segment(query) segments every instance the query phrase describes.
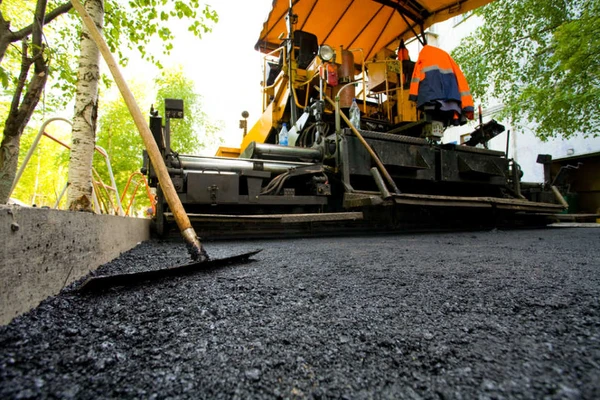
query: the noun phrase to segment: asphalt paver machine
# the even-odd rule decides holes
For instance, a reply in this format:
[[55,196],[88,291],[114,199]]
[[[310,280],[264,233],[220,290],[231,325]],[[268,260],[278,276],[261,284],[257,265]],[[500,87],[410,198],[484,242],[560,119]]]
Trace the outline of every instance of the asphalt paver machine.
[[[363,229],[429,229],[540,223],[565,208],[558,200],[529,201],[521,191],[521,167],[504,152],[487,149],[487,142],[505,129],[494,120],[468,128],[462,115],[444,110],[444,103],[420,105],[410,99],[411,84],[416,63],[397,53],[405,40],[415,38],[425,44],[425,29],[431,25],[468,11],[490,1],[376,0],[342,0],[334,2],[319,0],[275,0],[255,47],[264,54],[264,74],[262,82],[263,113],[243,137],[239,148],[220,148],[214,157],[178,154],[170,145],[170,119],[183,117],[183,102],[174,98],[165,101],[164,119],[156,110],[151,113],[150,126],[182,203],[202,236],[209,237],[235,231],[239,234],[295,232],[290,226],[314,229],[319,226],[329,232],[354,226]],[[157,189],[157,210],[154,223],[159,234],[165,234],[173,220],[150,162],[145,162],[143,170]],[[444,144],[441,137],[448,126],[462,124],[469,139],[460,144]],[[354,101],[360,110],[360,123],[354,127],[347,116]],[[289,128],[287,146],[279,142],[280,132],[284,124]]]

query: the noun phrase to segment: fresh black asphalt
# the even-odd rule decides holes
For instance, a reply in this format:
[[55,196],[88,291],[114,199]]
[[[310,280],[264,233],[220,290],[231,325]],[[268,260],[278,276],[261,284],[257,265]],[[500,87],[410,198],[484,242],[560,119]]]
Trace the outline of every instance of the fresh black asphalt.
[[[0,329],[0,399],[56,398],[67,399],[279,399],[596,399],[600,398],[600,229],[557,229],[348,237],[206,243],[210,257],[219,258],[261,248],[255,262],[83,296],[70,287]],[[152,241],[143,243],[97,271],[105,274],[177,265],[189,261],[183,243]]]

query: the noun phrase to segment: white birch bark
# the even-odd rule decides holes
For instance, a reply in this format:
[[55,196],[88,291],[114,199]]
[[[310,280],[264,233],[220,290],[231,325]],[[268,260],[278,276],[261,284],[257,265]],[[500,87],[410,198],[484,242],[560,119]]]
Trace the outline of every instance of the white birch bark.
[[[92,211],[92,163],[94,152],[98,102],[99,63],[100,55],[98,48],[92,39],[87,28],[83,24],[80,46],[80,57],[72,134],[72,144],[69,167],[69,186],[67,202],[69,210],[84,211]],[[104,5],[103,0],[87,0],[84,6],[99,30],[102,31],[104,11]]]

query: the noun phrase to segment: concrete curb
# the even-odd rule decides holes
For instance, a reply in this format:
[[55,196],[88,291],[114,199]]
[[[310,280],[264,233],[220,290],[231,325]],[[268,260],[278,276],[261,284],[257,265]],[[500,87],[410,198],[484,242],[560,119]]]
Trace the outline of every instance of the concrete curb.
[[57,294],[62,288],[115,258],[125,251],[150,237],[149,229],[150,220],[144,219],[25,207],[0,205],[0,237],[2,241],[0,248],[0,324],[8,324],[14,317],[31,309],[49,296]]

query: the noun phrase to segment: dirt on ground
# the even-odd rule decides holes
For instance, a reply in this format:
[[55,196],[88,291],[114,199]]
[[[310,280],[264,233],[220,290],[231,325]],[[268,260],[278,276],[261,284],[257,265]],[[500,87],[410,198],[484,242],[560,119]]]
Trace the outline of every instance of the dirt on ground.
[[[54,398],[69,399],[133,398],[148,399],[176,398],[205,399],[234,398],[453,399],[600,399],[600,229],[558,229],[472,232],[382,236],[206,243],[210,257],[219,258],[260,248],[265,249],[251,263],[87,295],[77,294],[75,284],[0,329],[0,399]],[[96,271],[105,274],[163,267],[189,262],[183,243],[150,241],[142,244]]]

